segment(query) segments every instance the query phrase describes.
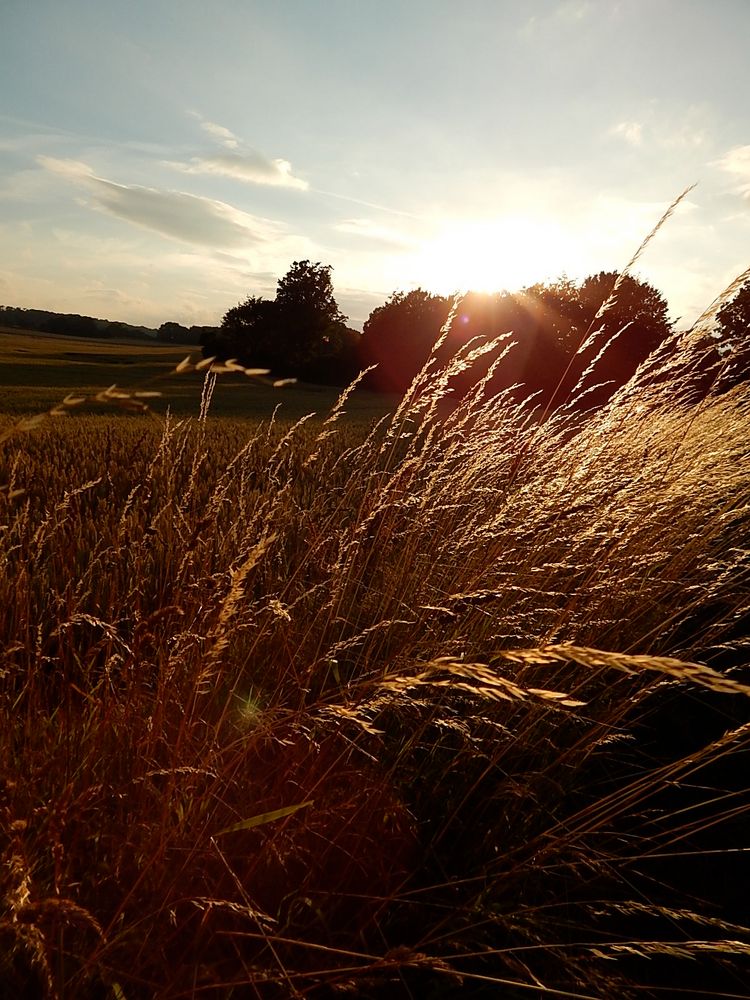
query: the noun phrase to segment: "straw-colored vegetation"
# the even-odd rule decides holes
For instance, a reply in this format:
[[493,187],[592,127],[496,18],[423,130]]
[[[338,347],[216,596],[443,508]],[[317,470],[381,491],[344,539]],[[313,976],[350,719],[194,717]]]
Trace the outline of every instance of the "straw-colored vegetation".
[[560,410],[545,419],[508,398],[484,399],[480,388],[450,412],[438,404],[450,381],[430,363],[393,417],[366,430],[335,413],[327,425],[213,422],[209,419],[155,421],[73,415],[4,441],[0,501],[1,766],[0,991],[6,996],[101,998],[404,996],[598,997],[659,996],[681,984],[708,995],[746,996],[749,943],[739,889],[748,848],[746,770],[750,732],[747,669],[750,394],[746,386],[696,402],[688,390],[703,336],[698,330],[657,374],[646,368],[602,410],[583,418]]

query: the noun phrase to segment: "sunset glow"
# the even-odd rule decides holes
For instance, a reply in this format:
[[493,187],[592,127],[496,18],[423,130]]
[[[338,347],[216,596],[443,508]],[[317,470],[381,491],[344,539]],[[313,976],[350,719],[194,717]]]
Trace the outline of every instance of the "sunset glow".
[[464,289],[486,292],[517,289],[537,281],[558,276],[578,263],[570,238],[555,224],[529,218],[509,217],[486,222],[472,221],[451,223],[415,257],[414,266],[418,284],[443,294]]
[[750,586],[750,0],[0,0],[0,901],[0,1000],[488,1000],[750,998]]
[[507,288],[621,267],[675,196],[697,180],[698,186],[639,262],[639,273],[664,292],[674,316],[694,317],[746,264],[750,170],[746,103],[750,4],[728,0],[719,19],[710,4],[673,0],[594,3],[589,0],[537,0],[532,4],[473,0],[465,6],[442,0],[391,0],[221,4],[221,16],[193,0],[133,1],[124,20],[119,5],[42,1],[4,5],[0,38],[0,302],[144,323],[212,324],[247,294],[270,296],[293,260],[309,259],[331,265],[337,300],[357,330],[395,289]]

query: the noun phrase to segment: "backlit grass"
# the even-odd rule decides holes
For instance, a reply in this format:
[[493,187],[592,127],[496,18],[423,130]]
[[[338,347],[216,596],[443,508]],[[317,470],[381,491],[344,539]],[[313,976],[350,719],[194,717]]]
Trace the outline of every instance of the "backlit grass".
[[743,908],[748,842],[746,770],[750,723],[747,661],[750,396],[746,386],[695,403],[689,391],[698,334],[659,373],[643,372],[602,410],[585,418],[560,411],[543,421],[510,398],[485,399],[480,390],[446,413],[439,404],[450,383],[430,362],[393,417],[370,426],[338,415],[326,424],[80,415],[53,419],[0,445],[0,737],[2,833],[0,987],[6,995],[109,998],[404,996],[662,996],[665,989],[744,996],[750,937]]

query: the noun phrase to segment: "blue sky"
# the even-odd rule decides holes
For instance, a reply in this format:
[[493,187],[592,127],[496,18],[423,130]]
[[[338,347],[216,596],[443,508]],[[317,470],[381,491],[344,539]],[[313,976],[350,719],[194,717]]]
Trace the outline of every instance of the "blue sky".
[[294,259],[309,258],[333,265],[337,300],[356,326],[395,289],[512,288],[565,273],[574,278],[623,265],[672,199],[694,181],[699,183],[641,260],[637,273],[664,291],[674,315],[689,323],[750,260],[750,1],[742,0],[326,0],[127,0],[0,0],[0,302],[159,325],[163,320],[211,324],[246,294],[269,294]]

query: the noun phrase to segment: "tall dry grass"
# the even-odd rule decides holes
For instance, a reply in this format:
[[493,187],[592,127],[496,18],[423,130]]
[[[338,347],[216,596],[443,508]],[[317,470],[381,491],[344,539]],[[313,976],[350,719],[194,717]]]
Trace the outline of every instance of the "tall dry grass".
[[345,424],[338,406],[327,424],[246,427],[202,419],[155,425],[77,416],[4,441],[0,519],[2,892],[0,992],[17,997],[112,998],[399,996],[664,996],[681,988],[745,997],[749,936],[737,887],[748,872],[746,765],[750,724],[747,659],[750,396],[746,386],[696,399],[690,388],[706,343],[697,333],[648,364],[605,408],[582,417],[563,404],[543,421],[533,407],[478,391],[446,410],[451,376],[488,347],[473,344],[442,373],[431,359],[393,418],[364,432]]

